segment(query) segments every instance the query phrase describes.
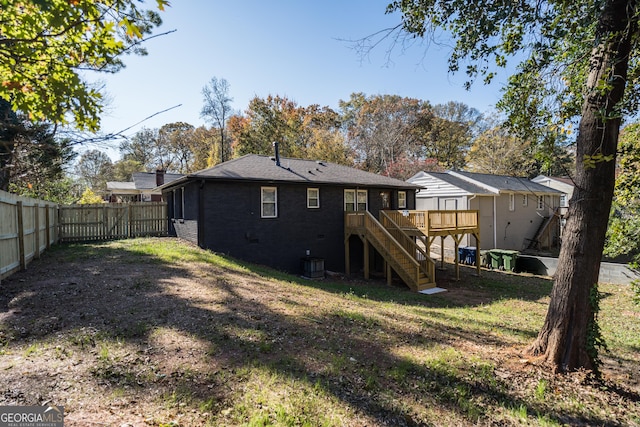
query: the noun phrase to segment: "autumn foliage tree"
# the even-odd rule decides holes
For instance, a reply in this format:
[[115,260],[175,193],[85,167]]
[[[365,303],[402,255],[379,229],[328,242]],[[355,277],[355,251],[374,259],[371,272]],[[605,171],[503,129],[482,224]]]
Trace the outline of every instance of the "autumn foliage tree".
[[466,156],[470,148],[475,133],[475,129],[482,116],[477,110],[459,102],[451,101],[447,103],[435,105],[432,110],[434,115],[429,126],[423,129],[417,129],[418,132],[422,131],[421,140],[424,156],[428,158],[436,159],[443,168],[457,170],[462,169],[466,163]]
[[348,101],[340,101],[340,106],[344,128],[347,135],[347,142],[355,154],[355,160],[357,165],[365,170],[379,174],[389,168],[391,164],[404,158],[418,160],[424,157],[422,148],[423,136],[427,131],[432,123],[433,115],[430,104],[425,101],[393,95],[382,95],[368,96],[362,93],[353,93]]
[[410,159],[406,157],[402,157],[389,164],[387,168],[381,173],[383,175],[402,180],[407,180],[419,172],[444,172],[444,168],[439,163],[437,159],[430,158],[422,160]]
[[473,172],[510,176],[529,177],[535,170],[535,161],[530,141],[521,138],[509,132],[507,128],[497,125],[483,132],[475,138],[466,158],[466,169]]
[[343,143],[343,139],[340,133],[340,119],[338,113],[329,108],[316,105],[305,107],[298,106],[295,102],[283,97],[270,95],[266,98],[255,97],[250,103],[243,116],[235,116],[230,118],[228,124],[229,132],[233,141],[233,148],[235,155],[242,155],[250,153],[268,155],[273,155],[273,142],[279,142],[281,156],[299,158],[315,158],[321,160],[326,160],[330,157],[339,163],[346,163],[350,154]]

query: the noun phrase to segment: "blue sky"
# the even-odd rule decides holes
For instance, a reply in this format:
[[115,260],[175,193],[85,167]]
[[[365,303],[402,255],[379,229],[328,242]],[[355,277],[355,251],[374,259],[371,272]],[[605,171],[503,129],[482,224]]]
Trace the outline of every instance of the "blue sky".
[[177,30],[173,33],[147,41],[148,57],[125,56],[126,68],[115,75],[100,75],[111,102],[102,120],[103,132],[118,132],[155,113],[177,105],[181,106],[156,116],[125,133],[130,136],[143,127],[157,128],[167,123],[182,121],[198,126],[205,124],[199,115],[202,105],[202,89],[214,76],[228,80],[234,109],[244,111],[254,96],[282,95],[302,106],[317,104],[337,109],[339,101],[349,99],[351,93],[364,91],[367,95],[392,94],[426,100],[436,104],[452,101],[462,102],[483,112],[491,110],[500,97],[500,89],[506,80],[503,72],[490,87],[476,83],[469,92],[464,89],[465,74],[448,74],[446,60],[451,47],[428,45],[418,42],[408,50],[394,49],[391,63],[387,63],[385,54],[388,44],[381,45],[367,58],[361,58],[346,40],[361,38],[397,24],[400,20],[399,15],[384,15],[388,0],[342,0],[318,1],[282,0],[263,1],[253,0],[234,1],[174,0],[162,15],[164,23],[159,31]]

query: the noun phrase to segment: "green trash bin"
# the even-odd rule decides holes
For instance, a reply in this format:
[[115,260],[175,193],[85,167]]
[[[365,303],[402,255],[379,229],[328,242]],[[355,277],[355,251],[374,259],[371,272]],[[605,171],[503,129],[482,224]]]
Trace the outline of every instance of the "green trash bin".
[[488,251],[488,255],[490,259],[490,265],[492,269],[499,269],[504,268],[503,263],[502,254],[502,250],[497,249],[493,249]]
[[504,270],[509,271],[514,271],[516,263],[517,258],[519,253],[518,251],[510,250],[503,250],[502,253],[502,257]]

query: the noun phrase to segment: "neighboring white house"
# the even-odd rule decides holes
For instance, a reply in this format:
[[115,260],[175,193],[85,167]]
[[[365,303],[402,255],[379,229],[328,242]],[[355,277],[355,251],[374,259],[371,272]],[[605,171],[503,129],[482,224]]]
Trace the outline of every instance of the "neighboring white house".
[[166,173],[160,170],[155,172],[138,172],[133,174],[133,182],[107,182],[107,195],[110,202],[117,202],[162,201],[162,192],[156,188],[166,183],[169,183],[183,176],[182,174],[178,174]]
[[[524,178],[455,171],[449,171],[444,173],[420,172],[407,181],[423,187],[416,195],[416,210],[478,210],[480,226],[480,245],[483,250],[495,248],[517,250],[550,248],[559,245],[559,212],[561,192],[551,188]],[[475,246],[474,238],[468,237],[460,245]]]

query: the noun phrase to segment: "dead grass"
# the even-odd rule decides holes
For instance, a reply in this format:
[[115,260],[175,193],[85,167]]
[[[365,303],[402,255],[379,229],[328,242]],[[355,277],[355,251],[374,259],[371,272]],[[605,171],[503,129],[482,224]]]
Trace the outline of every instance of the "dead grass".
[[338,278],[322,281],[311,281],[227,259],[171,239],[138,239],[93,245],[67,245],[57,247],[0,285],[0,405],[33,405],[48,402],[65,406],[65,425],[197,426],[202,425],[292,426],[543,425],[640,425],[639,381],[640,320],[637,307],[631,303],[631,287],[605,285],[601,324],[611,352],[604,357],[604,381],[594,383],[583,373],[553,377],[545,367],[523,357],[522,350],[535,337],[545,315],[551,284],[547,279],[484,271],[480,279],[464,268],[461,281],[452,281],[449,271],[439,271],[438,283],[449,292],[430,296],[411,293],[400,284]]

